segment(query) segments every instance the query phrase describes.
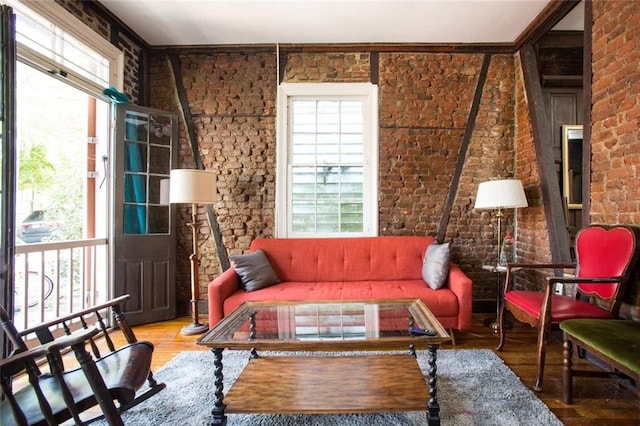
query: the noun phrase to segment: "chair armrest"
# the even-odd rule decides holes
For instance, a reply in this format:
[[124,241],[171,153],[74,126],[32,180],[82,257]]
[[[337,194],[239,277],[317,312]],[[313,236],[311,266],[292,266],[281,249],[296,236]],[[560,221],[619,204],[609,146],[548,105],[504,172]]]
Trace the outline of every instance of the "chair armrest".
[[[0,368],[3,372],[12,371],[12,374],[28,366],[31,361],[34,365],[48,355],[59,356],[60,352],[65,349],[71,347],[87,342],[100,331],[95,328],[81,329],[74,332],[69,335],[65,335],[45,344],[39,345],[24,351],[12,355],[6,358],[0,360]],[[17,366],[20,366],[18,370],[13,369]]]
[[572,284],[580,283],[599,284],[614,284],[628,278],[627,276],[618,276],[614,277],[546,277],[549,284],[555,283]]
[[130,298],[128,294],[110,300],[102,304],[98,305],[67,315],[58,317],[46,322],[38,324],[37,326],[23,330],[18,334],[22,337],[35,333],[41,330],[47,329],[58,324],[98,311],[115,306],[118,306]]
[[472,318],[472,295],[473,285],[471,279],[465,275],[463,271],[456,264],[450,263],[448,282],[447,286],[455,294],[458,300],[458,305],[460,313],[458,323],[458,329],[463,330],[471,328]]
[[578,266],[574,263],[560,263],[556,264],[552,263],[543,263],[545,264],[539,263],[535,264],[527,263],[508,263],[506,266],[507,270],[512,269],[522,270],[525,269],[558,269],[575,268]]
[[511,274],[517,272],[528,269],[571,269],[576,268],[577,264],[573,263],[508,263],[506,266],[506,271],[505,282],[503,290],[504,294],[509,290],[509,286],[512,281],[511,278]]
[[59,337],[52,341],[41,346],[41,347],[45,349],[48,354],[53,353],[57,353],[66,348],[74,346],[88,341],[99,333],[101,333],[99,329],[94,327],[86,329],[80,329],[75,331],[70,334]]
[[23,364],[29,360],[36,360],[43,357],[47,354],[47,349],[41,346],[37,346],[37,347],[18,353],[12,355],[6,358],[0,359],[0,370],[19,364]]

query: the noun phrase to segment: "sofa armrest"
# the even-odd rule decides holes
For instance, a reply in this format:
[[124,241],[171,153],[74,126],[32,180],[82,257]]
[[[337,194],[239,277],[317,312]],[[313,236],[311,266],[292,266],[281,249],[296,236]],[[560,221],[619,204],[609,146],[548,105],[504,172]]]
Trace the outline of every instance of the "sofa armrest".
[[449,272],[448,286],[453,293],[457,296],[459,309],[459,321],[457,329],[462,330],[471,328],[472,318],[472,291],[473,287],[471,279],[467,277],[457,265],[452,263]]
[[208,307],[209,327],[212,328],[224,317],[224,301],[236,291],[240,288],[239,278],[234,269],[230,267],[211,282],[208,287]]

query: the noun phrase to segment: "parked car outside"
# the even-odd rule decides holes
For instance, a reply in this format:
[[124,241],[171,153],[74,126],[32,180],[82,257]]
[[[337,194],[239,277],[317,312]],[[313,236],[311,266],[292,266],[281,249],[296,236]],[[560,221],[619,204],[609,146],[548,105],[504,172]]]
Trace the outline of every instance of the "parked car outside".
[[53,234],[59,226],[56,222],[49,219],[45,210],[34,210],[23,220],[18,229],[17,236],[26,243],[34,243],[51,240]]

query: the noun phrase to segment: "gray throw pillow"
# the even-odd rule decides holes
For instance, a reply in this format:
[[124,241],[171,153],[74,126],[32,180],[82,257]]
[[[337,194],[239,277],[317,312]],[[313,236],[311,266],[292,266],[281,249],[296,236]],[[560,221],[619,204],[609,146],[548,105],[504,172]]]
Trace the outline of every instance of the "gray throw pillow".
[[260,249],[256,251],[248,254],[230,256],[230,262],[240,279],[241,285],[245,291],[249,292],[270,286],[281,281],[274,271],[269,262],[264,252]]
[[422,270],[422,275],[423,279],[429,286],[432,290],[437,290],[444,285],[448,276],[450,256],[449,243],[437,244],[439,243],[432,243],[427,248],[424,259]]

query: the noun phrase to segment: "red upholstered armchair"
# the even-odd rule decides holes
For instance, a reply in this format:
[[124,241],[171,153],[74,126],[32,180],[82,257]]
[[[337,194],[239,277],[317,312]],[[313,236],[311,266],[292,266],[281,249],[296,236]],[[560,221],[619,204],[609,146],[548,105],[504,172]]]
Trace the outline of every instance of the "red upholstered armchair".
[[[579,231],[576,237],[576,264],[535,264],[515,263],[507,265],[503,302],[499,314],[500,338],[496,350],[502,351],[505,340],[504,322],[505,310],[509,310],[518,321],[526,323],[539,330],[537,345],[537,373],[533,389],[540,392],[542,386],[547,338],[552,324],[557,324],[568,319],[583,318],[604,319],[613,318],[617,315],[620,303],[617,296],[624,294],[624,285],[629,280],[638,256],[636,231],[630,227],[620,225],[611,227],[599,225],[593,225]],[[575,268],[575,277],[553,276],[546,279],[544,292],[514,290],[512,274],[527,269],[551,269],[560,271],[564,268]],[[576,297],[554,294],[555,283],[576,284]]]

